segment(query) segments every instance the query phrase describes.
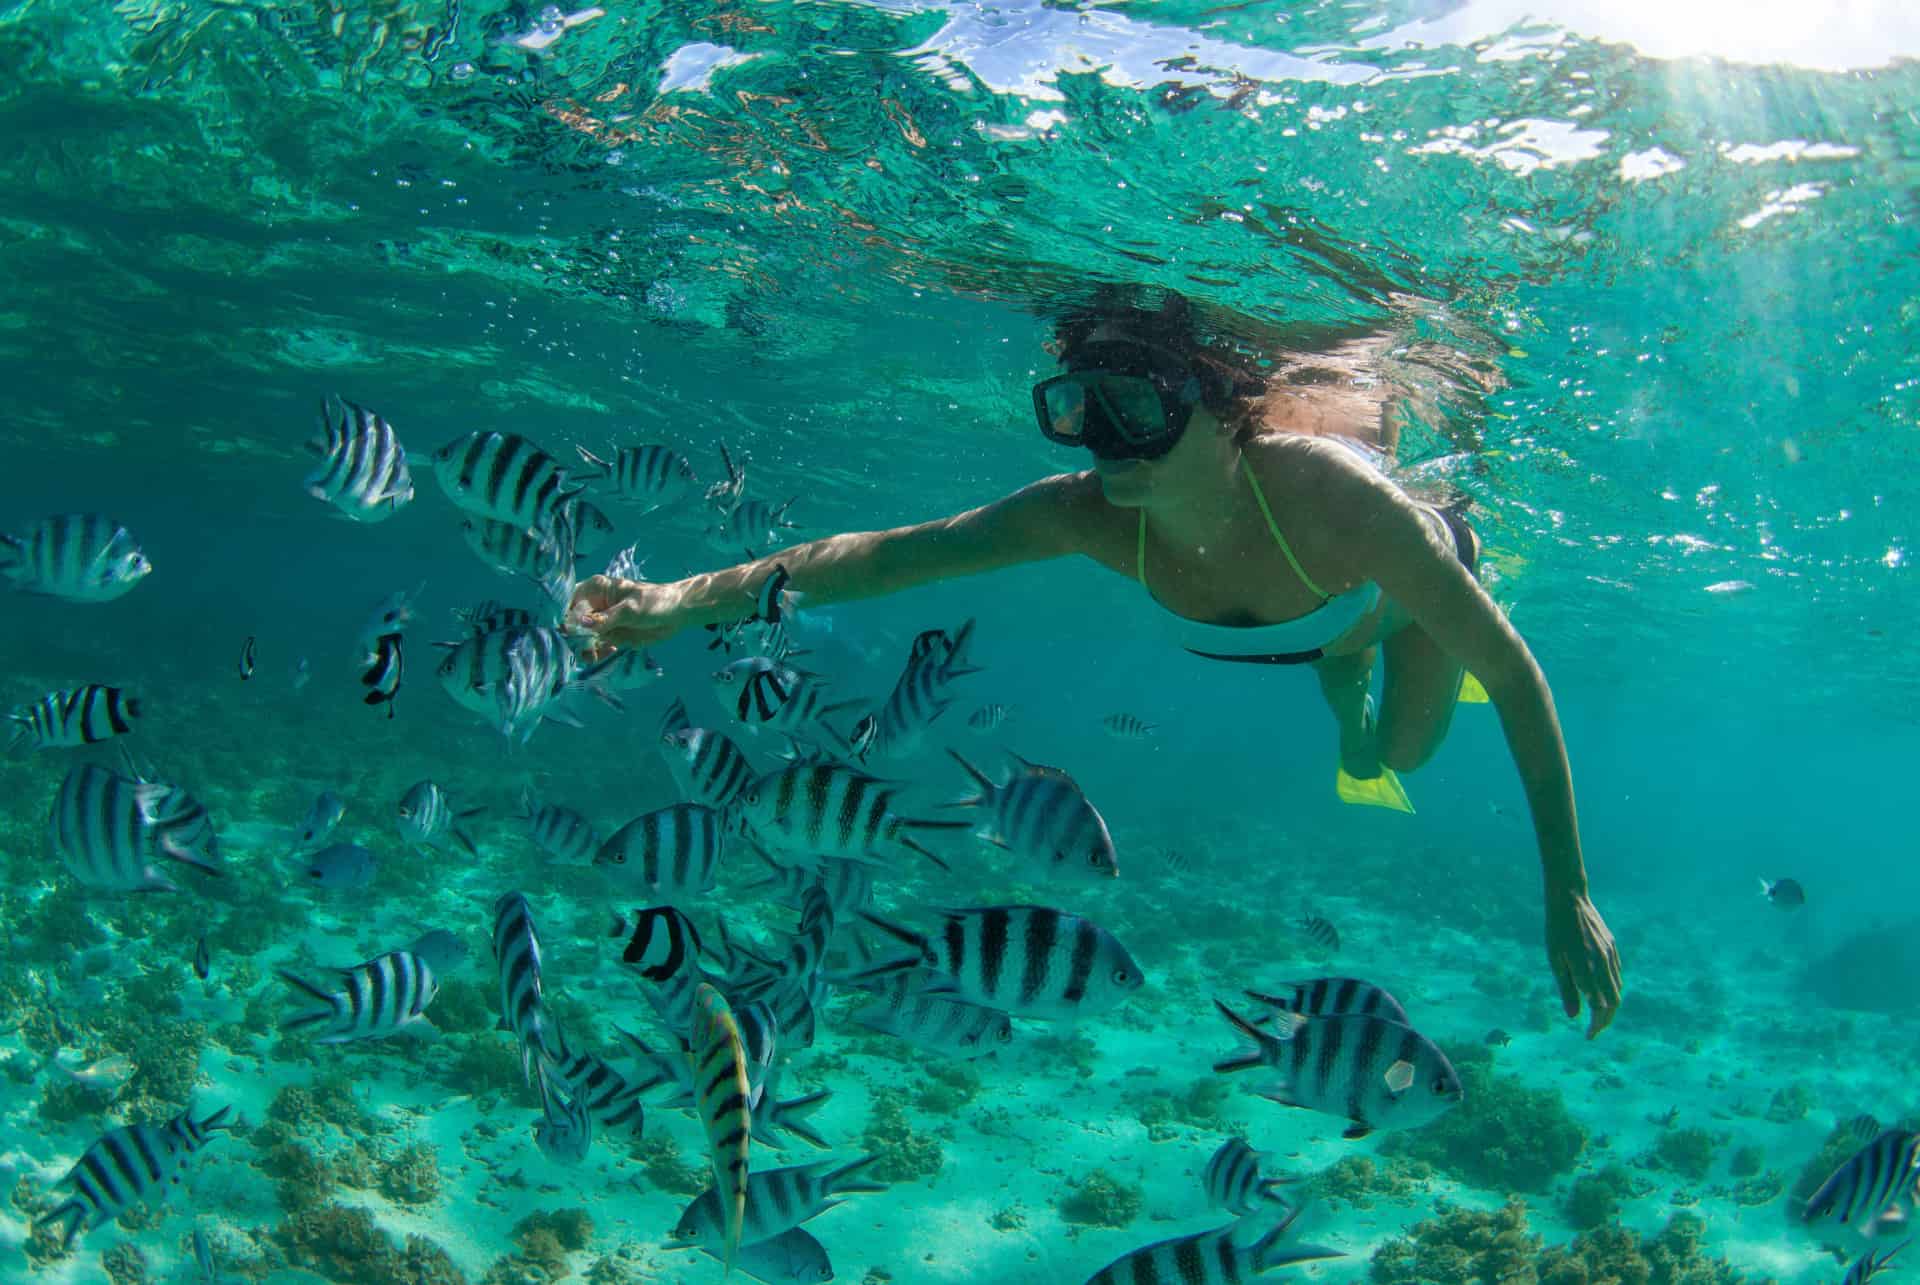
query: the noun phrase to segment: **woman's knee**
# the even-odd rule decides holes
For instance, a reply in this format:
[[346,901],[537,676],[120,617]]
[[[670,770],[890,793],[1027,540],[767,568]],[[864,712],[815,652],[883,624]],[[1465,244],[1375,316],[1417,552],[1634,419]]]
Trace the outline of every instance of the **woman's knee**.
[[1385,710],[1379,732],[1378,751],[1381,763],[1397,772],[1411,772],[1425,765],[1438,750],[1448,732],[1455,702],[1449,701],[1442,707],[1409,711]]

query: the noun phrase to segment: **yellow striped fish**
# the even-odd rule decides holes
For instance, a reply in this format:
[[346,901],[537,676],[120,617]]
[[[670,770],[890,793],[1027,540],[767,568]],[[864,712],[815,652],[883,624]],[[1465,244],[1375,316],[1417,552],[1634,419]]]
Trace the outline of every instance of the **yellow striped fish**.
[[725,1271],[730,1274],[739,1242],[746,1212],[751,1127],[747,1062],[739,1029],[726,1000],[716,988],[703,981],[695,992],[692,1030],[687,1055],[693,1075],[695,1103],[709,1140],[716,1192],[725,1220]]

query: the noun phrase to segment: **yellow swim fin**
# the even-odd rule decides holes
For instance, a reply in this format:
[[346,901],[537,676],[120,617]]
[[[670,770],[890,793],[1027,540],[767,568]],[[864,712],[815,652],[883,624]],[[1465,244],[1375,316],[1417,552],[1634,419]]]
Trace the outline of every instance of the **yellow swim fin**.
[[1379,776],[1371,779],[1361,779],[1351,776],[1342,768],[1337,768],[1336,791],[1341,801],[1347,804],[1378,807],[1410,814],[1416,811],[1396,774],[1389,768],[1383,766]]
[[1464,674],[1458,698],[1460,703],[1473,704],[1489,704],[1490,699],[1484,687],[1471,672]]

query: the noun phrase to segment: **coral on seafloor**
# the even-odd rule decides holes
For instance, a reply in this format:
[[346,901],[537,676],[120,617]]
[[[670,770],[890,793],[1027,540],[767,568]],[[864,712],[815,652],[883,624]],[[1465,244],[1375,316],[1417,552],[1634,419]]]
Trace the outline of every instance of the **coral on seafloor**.
[[1656,1143],[1654,1158],[1662,1168],[1696,1181],[1707,1178],[1720,1142],[1712,1132],[1701,1128],[1666,1128]]
[[403,1204],[416,1205],[429,1203],[437,1197],[442,1186],[434,1150],[425,1144],[415,1143],[378,1164],[377,1171],[380,1190],[389,1198]]
[[937,1138],[912,1128],[904,1106],[897,1096],[884,1092],[875,1094],[873,1114],[863,1135],[863,1148],[876,1157],[870,1174],[877,1181],[891,1183],[919,1180],[937,1174],[944,1164],[944,1153]]
[[642,1163],[645,1176],[655,1188],[673,1194],[691,1196],[700,1194],[711,1183],[708,1172],[687,1163],[673,1137],[665,1132],[654,1132],[645,1137],[637,1146],[635,1153]]
[[112,1285],[146,1285],[150,1278],[146,1258],[133,1243],[124,1241],[112,1246],[101,1257],[102,1268]]
[[1327,1199],[1362,1209],[1372,1208],[1375,1197],[1401,1198],[1425,1187],[1433,1175],[1432,1167],[1423,1162],[1393,1158],[1377,1164],[1370,1156],[1347,1156],[1312,1177],[1302,1193],[1305,1200]]
[[1143,1190],[1139,1187],[1126,1184],[1097,1168],[1077,1183],[1069,1182],[1069,1189],[1059,1197],[1058,1208],[1063,1219],[1069,1223],[1117,1228],[1128,1226],[1138,1215],[1143,1205]]
[[1381,1153],[1425,1162],[1472,1185],[1499,1193],[1544,1191],[1555,1177],[1571,1171],[1584,1149],[1588,1133],[1569,1113],[1558,1091],[1530,1088],[1515,1076],[1494,1071],[1486,1048],[1465,1048],[1455,1062],[1466,1092],[1461,1105],[1421,1128],[1392,1134],[1380,1149]]
[[291,1215],[274,1230],[273,1239],[291,1265],[312,1271],[339,1285],[466,1285],[466,1279],[443,1249],[425,1237],[409,1236],[403,1248],[377,1228],[369,1211],[355,1207],[329,1205]]
[[1708,1255],[1702,1245],[1705,1223],[1690,1214],[1677,1215],[1658,1236],[1646,1240],[1615,1223],[1599,1227],[1560,1247],[1544,1248],[1542,1238],[1529,1229],[1524,1202],[1514,1198],[1497,1211],[1473,1211],[1440,1204],[1439,1217],[1416,1224],[1408,1235],[1389,1241],[1374,1253],[1368,1277],[1377,1285],[1772,1285],[1771,1281],[1743,1279],[1720,1258]]

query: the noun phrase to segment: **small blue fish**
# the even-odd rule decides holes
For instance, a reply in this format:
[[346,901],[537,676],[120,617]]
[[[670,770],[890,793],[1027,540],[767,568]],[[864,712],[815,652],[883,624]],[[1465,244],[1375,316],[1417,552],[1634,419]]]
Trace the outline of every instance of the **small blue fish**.
[[406,948],[408,952],[427,962],[437,976],[446,977],[464,964],[470,953],[468,946],[453,933],[439,928],[424,933]]
[[315,886],[332,890],[364,888],[371,883],[376,869],[376,861],[373,853],[361,845],[343,842],[331,845],[311,858],[305,867],[309,882]]
[[312,851],[326,841],[344,815],[345,802],[331,791],[322,791],[315,799],[294,838],[295,852]]
[[192,1242],[195,1260],[198,1269],[200,1285],[217,1285],[218,1275],[211,1246],[203,1230],[197,1224],[192,1233]]

